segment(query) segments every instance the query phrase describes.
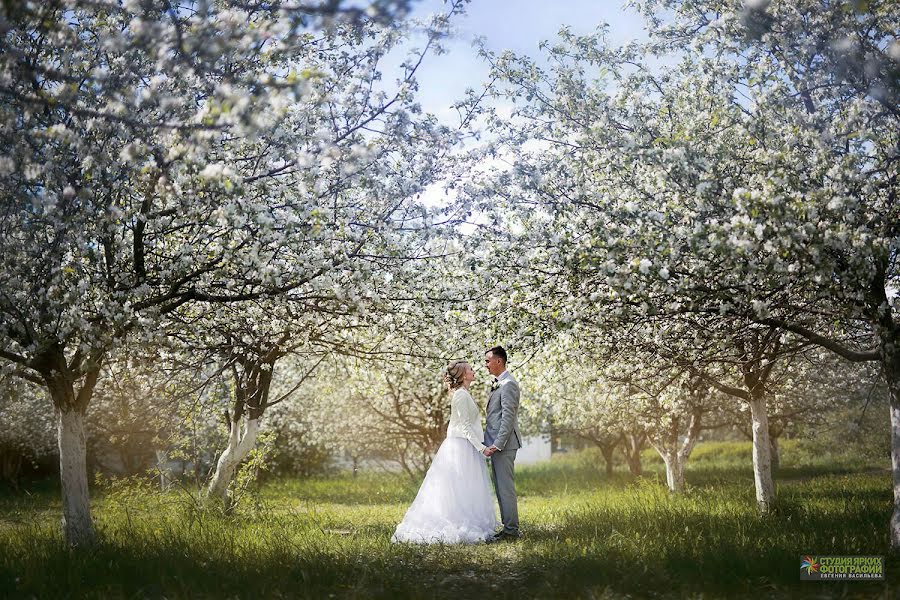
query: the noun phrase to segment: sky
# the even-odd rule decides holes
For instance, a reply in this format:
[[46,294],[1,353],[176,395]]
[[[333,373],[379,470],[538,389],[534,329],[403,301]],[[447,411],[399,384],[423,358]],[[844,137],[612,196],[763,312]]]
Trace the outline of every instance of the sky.
[[[609,23],[611,42],[623,43],[638,37],[644,38],[642,20],[636,13],[622,9],[622,0],[472,0],[467,9],[466,14],[455,19],[456,37],[444,44],[448,52],[440,56],[430,55],[417,73],[420,86],[419,96],[423,109],[436,115],[447,124],[456,124],[456,112],[450,108],[452,103],[462,98],[467,88],[479,88],[487,79],[488,67],[477,55],[473,42],[480,37],[484,38],[489,49],[495,51],[510,50],[536,58],[541,56],[538,46],[542,40],[553,40],[561,27],[568,25],[575,34],[591,34],[601,23]],[[423,17],[448,10],[443,0],[422,0],[414,5],[412,17]]]
[[[417,72],[419,87],[417,97],[424,111],[436,115],[443,124],[453,127],[459,125],[459,115],[452,105],[465,97],[466,88],[480,89],[488,81],[489,67],[478,55],[474,43],[476,39],[483,39],[487,48],[497,53],[507,50],[530,56],[540,64],[545,62],[539,44],[546,40],[555,40],[560,29],[567,25],[574,34],[589,34],[605,23],[609,25],[608,38],[615,44],[646,38],[641,17],[623,7],[624,0],[471,0],[464,15],[456,16],[452,22],[455,36],[443,42],[446,54],[429,54]],[[400,66],[411,46],[421,48],[426,39],[424,33],[394,54],[388,56],[383,64],[385,86],[391,90],[390,83],[403,78]],[[434,14],[444,14],[449,10],[444,0],[420,0],[414,3],[411,17],[424,20]],[[445,190],[443,182],[436,182],[427,187],[419,198],[428,206],[443,205],[453,193]],[[501,160],[494,159],[498,167]]]

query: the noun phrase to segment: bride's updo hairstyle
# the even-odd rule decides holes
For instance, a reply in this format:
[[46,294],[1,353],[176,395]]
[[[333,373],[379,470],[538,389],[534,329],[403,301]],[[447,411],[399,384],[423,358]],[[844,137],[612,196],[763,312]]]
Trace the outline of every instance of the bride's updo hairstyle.
[[469,365],[466,361],[457,361],[450,364],[446,369],[443,376],[443,380],[448,389],[452,391],[461,387],[463,383],[463,378]]

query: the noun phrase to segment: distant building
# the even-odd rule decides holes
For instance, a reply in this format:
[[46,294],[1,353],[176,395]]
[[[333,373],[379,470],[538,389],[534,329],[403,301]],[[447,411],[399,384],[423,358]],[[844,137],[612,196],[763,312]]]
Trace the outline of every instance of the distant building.
[[525,436],[522,442],[522,447],[518,450],[516,458],[516,463],[520,465],[525,464],[533,464],[548,461],[551,457],[551,445],[549,436],[545,435],[538,435],[536,436]]

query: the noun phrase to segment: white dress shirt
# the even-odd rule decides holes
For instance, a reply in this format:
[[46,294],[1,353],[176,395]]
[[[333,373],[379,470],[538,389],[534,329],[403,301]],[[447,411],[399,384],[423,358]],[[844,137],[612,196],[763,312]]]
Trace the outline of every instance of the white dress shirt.
[[454,393],[451,400],[451,414],[446,437],[457,437],[467,439],[477,451],[482,452],[486,447],[482,442],[483,435],[481,424],[481,414],[470,393],[464,388],[459,388]]

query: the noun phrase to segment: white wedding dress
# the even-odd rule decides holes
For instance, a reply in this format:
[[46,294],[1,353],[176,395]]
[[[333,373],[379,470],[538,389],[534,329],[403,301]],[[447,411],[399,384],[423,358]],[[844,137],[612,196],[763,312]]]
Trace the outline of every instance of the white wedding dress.
[[467,390],[460,388],[454,392],[451,402],[451,415],[447,436],[435,456],[415,499],[390,540],[394,542],[435,543],[455,544],[481,542],[492,536],[498,523],[484,455],[479,411],[472,397]]

